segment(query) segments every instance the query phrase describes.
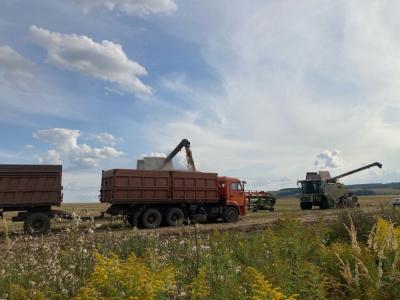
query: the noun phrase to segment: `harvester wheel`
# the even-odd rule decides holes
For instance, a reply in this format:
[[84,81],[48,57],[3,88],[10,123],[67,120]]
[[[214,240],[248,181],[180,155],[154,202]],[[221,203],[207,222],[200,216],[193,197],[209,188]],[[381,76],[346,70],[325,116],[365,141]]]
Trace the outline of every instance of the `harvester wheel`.
[[327,198],[322,198],[320,201],[320,202],[319,206],[321,210],[325,209],[329,209],[330,207],[330,206],[329,202]]
[[181,208],[175,207],[171,207],[173,208],[168,209],[166,216],[166,221],[167,225],[172,226],[179,226],[183,224],[185,215]]
[[32,213],[28,215],[24,222],[24,231],[28,234],[35,235],[39,235],[46,234],[50,229],[50,218],[47,214],[40,212],[35,212],[37,213]]
[[313,203],[305,202],[300,202],[301,211],[302,210],[311,210],[313,205]]
[[237,222],[239,219],[239,213],[237,208],[232,206],[228,206],[225,210],[224,217],[225,221],[230,223],[235,222]]
[[157,228],[160,226],[162,219],[161,213],[160,213],[158,209],[152,208],[148,208],[150,209],[145,210],[143,214],[141,219],[143,227],[147,229],[153,228]]

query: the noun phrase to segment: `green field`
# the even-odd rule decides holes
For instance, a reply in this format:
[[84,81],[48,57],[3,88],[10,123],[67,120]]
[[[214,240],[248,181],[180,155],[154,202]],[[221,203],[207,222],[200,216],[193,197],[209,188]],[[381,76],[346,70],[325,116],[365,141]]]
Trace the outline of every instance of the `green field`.
[[[361,209],[343,210],[339,209],[300,211],[296,199],[279,199],[275,212],[266,211],[251,213],[235,224],[221,223],[162,228],[154,230],[139,230],[121,227],[121,220],[115,220],[114,227],[104,224],[105,228],[98,228],[94,223],[69,222],[61,223],[59,228],[48,236],[35,238],[19,234],[13,235],[0,241],[0,299],[88,299],[292,299],[395,299],[400,293],[399,279],[400,275],[400,228],[395,226],[400,220],[400,214],[389,205],[390,197],[366,197],[361,200]],[[64,204],[61,209],[95,215],[105,208],[100,204]]]

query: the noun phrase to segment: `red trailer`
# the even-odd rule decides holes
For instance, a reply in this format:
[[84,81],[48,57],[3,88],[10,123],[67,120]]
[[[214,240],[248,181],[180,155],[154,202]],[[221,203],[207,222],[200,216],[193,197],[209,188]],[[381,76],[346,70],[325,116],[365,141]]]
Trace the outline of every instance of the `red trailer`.
[[39,234],[47,232],[50,228],[50,218],[54,217],[55,213],[51,208],[53,206],[60,206],[62,199],[62,165],[8,165],[0,164],[0,216],[6,211],[18,211],[17,216],[13,217],[13,221],[23,221],[25,231],[34,234]]
[[107,212],[112,215],[124,215],[132,226],[140,225],[146,228],[158,227],[162,223],[169,225],[181,224],[185,219],[189,219],[201,221],[214,220],[221,218],[229,222],[234,222],[238,220],[240,215],[246,214],[246,199],[242,182],[236,178],[224,177],[218,177],[216,173],[208,173],[189,171],[136,170],[132,169],[114,169],[102,172],[102,183],[100,195],[100,202],[111,204]]

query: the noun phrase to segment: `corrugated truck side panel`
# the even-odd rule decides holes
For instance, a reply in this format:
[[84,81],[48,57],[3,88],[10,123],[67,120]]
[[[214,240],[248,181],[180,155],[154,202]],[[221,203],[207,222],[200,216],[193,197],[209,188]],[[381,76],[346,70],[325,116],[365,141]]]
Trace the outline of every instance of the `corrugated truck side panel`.
[[56,165],[0,165],[0,207],[26,206],[45,205],[60,205],[62,198],[62,185],[61,181],[62,173],[62,166]]
[[160,202],[170,198],[170,176],[169,172],[165,171],[130,170],[130,169],[113,169],[115,170],[103,171],[101,194],[100,201],[106,203],[125,203],[148,202]]
[[217,173],[188,172],[172,172],[172,193],[174,201],[192,202],[196,202],[200,201],[205,202],[218,202],[219,199],[218,194],[218,188]]
[[207,202],[218,202],[217,178],[217,174],[212,173],[169,171],[137,170],[117,169],[112,170],[103,171],[102,186],[100,200],[101,202],[117,204],[128,203],[149,203],[182,202],[197,202],[201,200]]

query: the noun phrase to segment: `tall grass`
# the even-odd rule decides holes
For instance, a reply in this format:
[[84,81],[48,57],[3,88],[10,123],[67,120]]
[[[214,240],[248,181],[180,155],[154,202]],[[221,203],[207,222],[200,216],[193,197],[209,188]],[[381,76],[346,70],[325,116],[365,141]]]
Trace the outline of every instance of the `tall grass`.
[[159,236],[156,231],[147,234],[134,229],[130,233],[98,232],[92,228],[82,231],[76,223],[59,234],[42,238],[21,236],[11,242],[9,251],[2,251],[0,255],[0,299],[194,299],[397,299],[400,294],[400,229],[390,220],[378,219],[371,222],[368,231],[362,226],[364,232],[361,236],[358,231],[361,216],[345,216],[334,224],[305,225],[291,218],[282,219],[263,232],[249,233],[230,233],[217,231],[206,235],[193,234],[184,227],[175,236]]

